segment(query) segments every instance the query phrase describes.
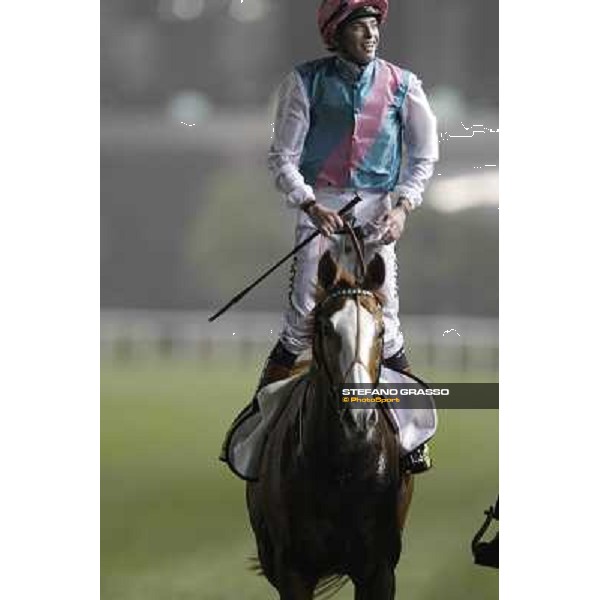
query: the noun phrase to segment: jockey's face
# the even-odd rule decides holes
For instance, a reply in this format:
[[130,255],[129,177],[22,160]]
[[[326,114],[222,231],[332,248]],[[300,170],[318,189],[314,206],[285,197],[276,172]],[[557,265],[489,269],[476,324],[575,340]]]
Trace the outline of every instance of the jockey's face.
[[350,22],[344,26],[338,35],[339,49],[342,56],[347,59],[360,65],[366,65],[375,58],[380,36],[378,20],[374,17],[363,17]]

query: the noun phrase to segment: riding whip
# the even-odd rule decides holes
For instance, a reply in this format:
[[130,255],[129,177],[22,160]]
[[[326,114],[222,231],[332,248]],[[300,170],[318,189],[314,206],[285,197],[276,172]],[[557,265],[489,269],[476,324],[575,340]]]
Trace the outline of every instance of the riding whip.
[[[212,322],[234,305],[275,270],[281,265],[309,243],[321,233],[317,230],[300,243],[281,259],[272,266],[253,282],[235,296],[223,307],[208,319],[209,322]],[[357,194],[356,196],[339,210],[337,214],[341,216],[350,211],[361,199]]]

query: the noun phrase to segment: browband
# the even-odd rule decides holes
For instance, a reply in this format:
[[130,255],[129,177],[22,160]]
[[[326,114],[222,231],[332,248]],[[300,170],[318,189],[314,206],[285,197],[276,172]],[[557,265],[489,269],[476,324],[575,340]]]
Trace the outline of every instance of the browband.
[[327,296],[317,305],[316,310],[319,310],[330,300],[341,297],[367,296],[377,299],[374,293],[368,290],[357,288],[342,288],[336,291],[335,291]]

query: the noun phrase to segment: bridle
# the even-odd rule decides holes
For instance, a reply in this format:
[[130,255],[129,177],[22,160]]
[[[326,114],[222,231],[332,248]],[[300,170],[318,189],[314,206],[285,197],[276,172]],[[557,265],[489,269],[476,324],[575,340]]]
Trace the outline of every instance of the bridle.
[[[359,355],[360,345],[360,297],[369,297],[375,299],[378,309],[376,316],[381,323],[381,328],[377,337],[382,338],[384,333],[382,314],[382,306],[378,297],[372,291],[359,287],[355,288],[339,287],[327,295],[314,309],[315,322],[316,326],[314,340],[315,347],[313,353],[313,362],[316,369],[322,368],[327,378],[328,396],[329,402],[338,392],[333,376],[325,359],[325,354],[322,348],[317,348],[316,344],[322,338],[317,331],[323,321],[323,310],[331,301],[341,298],[351,298],[355,300],[357,318],[356,329],[355,350],[353,358],[346,370],[342,375],[342,381],[345,381],[352,368],[356,365],[360,365],[369,372],[369,366],[364,364]],[[345,221],[345,228],[351,239],[357,256],[361,271],[361,281],[365,280],[366,270],[364,256],[356,235],[349,223]],[[380,378],[382,363],[381,358],[378,363],[377,382]],[[320,366],[317,356],[324,357]]]

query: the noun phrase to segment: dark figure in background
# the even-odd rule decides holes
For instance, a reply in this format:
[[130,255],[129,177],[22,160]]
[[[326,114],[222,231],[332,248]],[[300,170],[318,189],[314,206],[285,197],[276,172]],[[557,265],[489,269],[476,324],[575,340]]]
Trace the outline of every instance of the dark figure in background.
[[494,538],[489,542],[482,542],[481,539],[491,524],[492,520],[499,520],[499,499],[497,499],[494,508],[490,507],[486,512],[486,520],[475,536],[472,542],[472,550],[475,564],[499,569],[499,532],[497,532]]

